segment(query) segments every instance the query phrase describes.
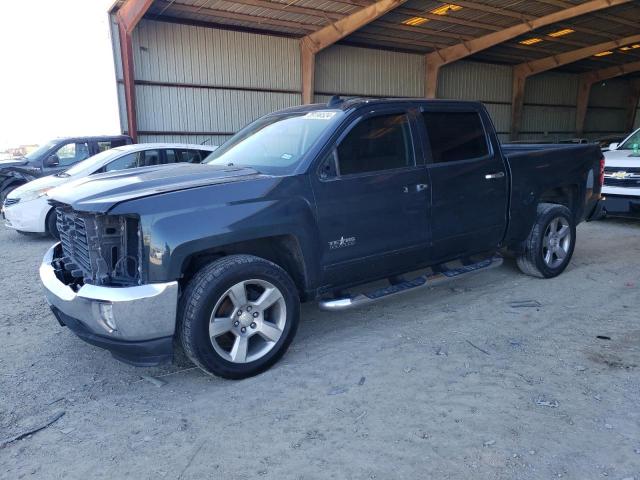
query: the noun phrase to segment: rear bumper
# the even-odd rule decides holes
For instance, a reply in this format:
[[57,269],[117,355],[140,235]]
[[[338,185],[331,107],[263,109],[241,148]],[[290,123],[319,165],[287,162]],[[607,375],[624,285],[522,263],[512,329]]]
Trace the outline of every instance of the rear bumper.
[[40,267],[40,277],[44,287],[46,299],[59,322],[68,327],[82,339],[89,343],[109,350],[116,358],[132,364],[145,366],[157,364],[172,359],[172,340],[175,329],[176,319],[178,287],[177,282],[116,288],[85,285],[75,291],[58,278],[53,262],[60,244],[56,244],[47,251]]
[[607,215],[614,215],[630,216],[636,218],[640,218],[640,196],[617,195],[607,194],[603,203],[603,209]]

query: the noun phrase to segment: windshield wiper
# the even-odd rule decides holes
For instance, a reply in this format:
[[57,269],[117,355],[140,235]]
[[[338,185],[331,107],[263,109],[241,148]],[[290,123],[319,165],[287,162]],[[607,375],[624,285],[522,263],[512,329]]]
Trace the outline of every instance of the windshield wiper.
[[68,173],[64,172],[60,172],[54,175],[57,177],[62,178],[66,178],[70,176]]

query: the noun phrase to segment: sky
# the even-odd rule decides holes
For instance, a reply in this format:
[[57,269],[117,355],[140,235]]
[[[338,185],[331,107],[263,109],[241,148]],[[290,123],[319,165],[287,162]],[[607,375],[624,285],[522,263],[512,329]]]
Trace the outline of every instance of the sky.
[[115,0],[1,0],[0,5],[0,151],[21,144],[40,144],[58,136],[113,134],[119,133],[116,87],[107,11]]

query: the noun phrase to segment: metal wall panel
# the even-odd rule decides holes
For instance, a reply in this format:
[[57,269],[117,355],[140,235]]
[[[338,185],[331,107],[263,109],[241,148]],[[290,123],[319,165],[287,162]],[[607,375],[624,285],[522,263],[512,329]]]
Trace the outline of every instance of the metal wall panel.
[[127,115],[125,94],[124,85],[123,83],[117,83],[117,94],[119,114],[120,126],[120,132],[126,132],[128,128],[127,121]]
[[388,96],[401,96],[414,97],[423,95],[424,87],[424,56],[420,55],[361,48],[339,45],[334,45],[320,52],[316,57],[315,82],[315,90],[323,94],[328,94]]
[[630,84],[627,79],[612,79],[592,85],[589,102],[589,106],[610,107],[617,107],[626,110],[631,92]]
[[119,115],[120,131],[123,133],[127,131],[128,127],[127,122],[127,115],[125,95],[123,82],[122,63],[119,30],[116,20],[116,16],[112,14],[109,19],[110,27],[110,37],[112,48],[114,65]]
[[529,105],[525,105],[523,111],[522,134],[533,133],[541,134],[565,133],[570,137],[575,129],[575,115],[576,111],[575,107],[559,107],[551,106]]
[[511,68],[507,66],[474,62],[461,61],[444,66],[441,70],[438,82],[438,98],[462,99],[467,100],[478,100],[486,102],[496,102],[511,103],[512,81]]
[[576,103],[578,84],[578,76],[574,74],[551,72],[548,72],[532,76],[527,79],[526,84],[524,100],[524,104],[549,105],[558,105],[575,107]]
[[133,36],[134,64],[136,80],[181,83],[191,83],[215,86],[295,90],[300,90],[300,58],[298,42],[294,39],[194,26],[144,20],[135,30]]
[[591,134],[602,133],[620,132],[621,133],[625,131],[626,113],[624,109],[601,108],[589,109],[586,116],[585,125],[585,131]]
[[138,85],[136,89],[136,104],[138,115],[138,127],[140,131],[167,132],[210,132],[233,133],[260,116],[275,110],[300,104],[300,94],[293,94],[201,88],[168,87],[162,86]]
[[[132,34],[136,83],[136,111],[140,141],[177,141],[219,144],[231,134],[265,113],[301,103],[300,84],[300,56],[298,42],[294,39],[163,22],[143,20]],[[124,106],[124,90],[119,88],[121,108],[121,123],[126,124],[126,110]]]
[[117,23],[115,13],[110,16],[110,35],[112,48],[114,59],[114,64],[115,70],[116,80],[123,80],[122,67],[121,50],[119,36],[119,31]]
[[157,142],[164,143],[182,143],[204,145],[222,145],[230,136],[193,135],[192,135],[139,135],[139,143],[153,143]]

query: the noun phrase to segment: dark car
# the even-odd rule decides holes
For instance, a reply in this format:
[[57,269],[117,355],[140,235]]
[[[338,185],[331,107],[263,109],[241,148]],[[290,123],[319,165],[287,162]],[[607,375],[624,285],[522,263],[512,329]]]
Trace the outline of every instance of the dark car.
[[67,169],[81,161],[108,149],[132,143],[132,139],[125,135],[111,136],[76,137],[58,138],[44,144],[34,151],[22,157],[10,160],[0,161],[0,206],[9,192],[21,185],[36,178],[54,174]]
[[[301,301],[319,301],[322,309],[343,310],[502,264],[499,249],[512,250],[523,273],[544,278],[556,277],[568,266],[576,241],[576,224],[598,215],[604,163],[598,145],[500,145],[485,107],[481,103],[454,101],[355,99],[292,108],[270,114],[244,128],[199,165],[182,164],[105,174],[71,183],[49,192],[57,211],[61,242],[48,251],[39,270],[54,315],[84,340],[110,350],[119,359],[144,366],[171,359],[180,350],[205,371],[229,378],[243,378],[265,370],[284,354],[298,327]],[[387,279],[384,287],[363,287],[367,283]]]

